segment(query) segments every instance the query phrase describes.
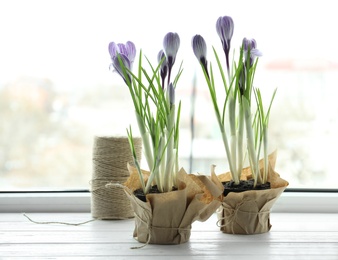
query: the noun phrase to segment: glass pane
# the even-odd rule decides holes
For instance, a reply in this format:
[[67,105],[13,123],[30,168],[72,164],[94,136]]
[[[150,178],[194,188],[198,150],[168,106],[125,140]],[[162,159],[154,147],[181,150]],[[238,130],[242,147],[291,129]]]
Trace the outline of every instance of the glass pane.
[[[177,98],[182,100],[180,151],[181,166],[190,172],[209,173],[211,164],[217,164],[217,174],[228,171],[226,156],[205,81],[191,49],[191,37],[199,33],[208,41],[209,60],[213,60],[211,46],[222,54],[221,43],[214,28],[218,16],[231,15],[236,25],[231,45],[238,50],[243,37],[255,38],[263,56],[259,61],[254,85],[261,88],[265,100],[269,99],[274,89],[278,88],[270,119],[271,150],[278,149],[277,170],[294,188],[338,188],[338,184],[333,181],[335,170],[335,149],[338,145],[338,121],[337,116],[338,104],[335,99],[336,88],[335,84],[338,80],[338,53],[335,46],[336,41],[335,26],[338,22],[334,1],[326,1],[324,6],[320,1],[251,1],[228,1],[224,0],[183,2],[178,0],[168,2],[131,0],[126,3],[120,1],[66,0],[13,0],[0,2],[0,117],[0,190],[43,190],[88,188],[92,172],[92,148],[94,136],[126,136],[126,128],[131,124],[136,133],[135,118],[128,90],[119,76],[109,71],[110,59],[107,48],[110,41],[123,42],[130,40],[155,64],[164,36],[169,31],[177,32],[181,39],[181,45],[177,58],[178,63],[183,60],[184,71],[177,89]],[[196,76],[197,91],[194,112],[194,141],[191,142],[191,95]]]

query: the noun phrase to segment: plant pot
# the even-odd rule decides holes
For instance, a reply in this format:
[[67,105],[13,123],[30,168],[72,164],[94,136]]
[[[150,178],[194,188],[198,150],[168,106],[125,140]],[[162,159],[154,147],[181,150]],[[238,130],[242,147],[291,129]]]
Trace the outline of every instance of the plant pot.
[[[221,204],[222,189],[205,176],[196,176],[192,174],[187,174],[182,167],[178,174],[178,181],[177,190],[164,193],[150,193],[146,195],[146,202],[142,201],[134,195],[134,191],[141,187],[138,174],[134,167],[127,165],[131,175],[125,184],[125,191],[131,202],[135,217],[135,227],[133,236],[138,242],[149,244],[179,244],[187,242],[190,238],[192,222],[197,221],[205,221],[212,215]],[[148,178],[149,172],[143,171],[144,179]]]
[[[274,153],[269,156],[269,171],[268,182],[270,182],[271,189],[255,190],[251,190],[240,192],[229,192],[227,195],[223,197],[222,204],[217,211],[218,219],[218,224],[222,232],[230,234],[258,234],[267,232],[271,229],[270,218],[270,211],[275,202],[279,197],[288,185],[288,182],[280,178],[279,174],[274,171],[274,169],[276,158],[276,154]],[[244,180],[248,180],[252,177],[250,167],[243,169],[241,179]],[[219,181],[223,182],[228,181],[231,179],[230,173],[226,173],[218,176]],[[261,170],[262,168],[262,162],[261,164]]]

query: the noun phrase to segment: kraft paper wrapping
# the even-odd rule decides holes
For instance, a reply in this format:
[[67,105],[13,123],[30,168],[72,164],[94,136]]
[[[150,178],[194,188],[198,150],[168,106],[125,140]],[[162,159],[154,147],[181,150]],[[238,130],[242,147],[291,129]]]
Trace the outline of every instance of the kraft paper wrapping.
[[[210,179],[205,176],[198,176],[186,173],[182,167],[178,174],[178,190],[164,193],[150,194],[146,194],[147,202],[143,202],[132,193],[141,186],[138,174],[135,168],[128,164],[128,168],[130,172],[130,176],[124,185],[125,191],[131,202],[135,216],[135,227],[133,236],[138,242],[149,244],[180,244],[188,241],[191,233],[191,226],[194,221],[205,221],[220,207],[223,189],[217,184],[213,183]],[[143,171],[144,178],[148,180],[149,172]]]
[[[237,192],[231,192],[226,196],[223,199],[221,207],[217,210],[218,222],[222,232],[232,234],[258,234],[267,232],[271,229],[270,218],[270,211],[273,205],[288,185],[289,183],[280,177],[280,175],[274,171],[276,159],[276,152],[269,155],[269,169],[268,182],[270,182],[271,189],[263,190],[253,190],[236,193]],[[252,178],[250,167],[248,167],[243,169],[241,179],[246,180]],[[223,182],[231,180],[230,172],[217,176],[220,181]],[[260,169],[263,170],[263,162],[261,159],[260,164]]]

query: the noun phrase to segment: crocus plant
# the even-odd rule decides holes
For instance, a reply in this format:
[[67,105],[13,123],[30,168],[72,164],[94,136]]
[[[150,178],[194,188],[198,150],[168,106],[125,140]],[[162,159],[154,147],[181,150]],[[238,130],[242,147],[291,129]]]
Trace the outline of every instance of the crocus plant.
[[140,51],[137,74],[134,74],[132,68],[136,53],[135,44],[129,41],[125,44],[112,42],[109,45],[109,51],[112,61],[110,68],[121,76],[129,89],[134,106],[137,121],[140,134],[143,142],[144,154],[149,168],[150,174],[148,181],[144,180],[139,161],[136,155],[133,140],[133,134],[130,126],[127,132],[129,141],[134,161],[135,166],[138,171],[144,194],[148,194],[152,185],[157,185],[159,192],[167,192],[172,190],[176,185],[176,181],[178,169],[178,148],[179,126],[180,110],[181,102],[176,109],[175,98],[175,90],[177,82],[182,72],[181,66],[173,80],[171,76],[172,70],[180,44],[179,34],[170,32],[164,36],[163,44],[163,48],[158,55],[158,63],[155,68],[146,57],[151,72],[149,73],[142,64],[142,51]]
[[[233,59],[230,67],[230,45],[234,30],[234,23],[232,18],[228,16],[218,17],[216,24],[216,30],[221,40],[223,49],[225,55],[226,73],[224,71],[221,60],[213,46],[213,50],[221,77],[225,93],[225,99],[220,102],[217,99],[217,94],[213,69],[212,64],[208,64],[207,57],[207,45],[204,39],[201,35],[195,35],[192,40],[192,46],[194,53],[201,65],[207,83],[224,144],[228,160],[231,175],[235,184],[239,184],[243,166],[243,162],[247,153],[254,181],[254,185],[266,183],[268,175],[268,126],[270,110],[276,91],[274,91],[267,110],[264,109],[261,93],[259,89],[253,87],[254,78],[258,59],[262,54],[257,48],[256,40],[244,38],[241,45],[239,55],[237,62]],[[263,156],[264,166],[262,173],[260,172],[259,161]]]

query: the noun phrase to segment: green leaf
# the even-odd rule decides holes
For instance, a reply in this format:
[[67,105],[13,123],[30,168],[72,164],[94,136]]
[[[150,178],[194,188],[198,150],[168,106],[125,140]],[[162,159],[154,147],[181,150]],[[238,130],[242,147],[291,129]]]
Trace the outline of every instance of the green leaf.
[[224,87],[227,94],[228,94],[229,90],[228,91],[228,87],[225,76],[222,66],[217,53],[214,47],[212,47],[213,49],[214,54],[217,62],[220,73],[222,78],[223,84]]

